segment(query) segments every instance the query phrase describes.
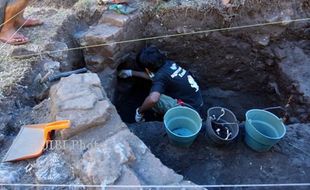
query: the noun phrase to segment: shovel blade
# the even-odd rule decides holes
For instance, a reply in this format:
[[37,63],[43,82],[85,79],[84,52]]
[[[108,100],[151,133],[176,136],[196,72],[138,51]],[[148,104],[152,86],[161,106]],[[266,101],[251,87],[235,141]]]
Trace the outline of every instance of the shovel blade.
[[44,130],[41,128],[31,127],[26,126],[22,127],[20,131],[14,140],[9,150],[6,154],[3,160],[4,162],[11,161],[15,161],[34,157],[41,154],[43,150],[45,144],[44,135]]
[[49,139],[49,132],[53,130],[57,130],[69,128],[70,126],[70,121],[68,120],[61,120],[63,121],[58,121],[50,123],[39,124],[22,126],[21,129],[16,137],[13,142],[13,143],[6,154],[3,160],[3,162],[23,160],[24,159],[33,158],[41,155],[42,153],[47,140]]

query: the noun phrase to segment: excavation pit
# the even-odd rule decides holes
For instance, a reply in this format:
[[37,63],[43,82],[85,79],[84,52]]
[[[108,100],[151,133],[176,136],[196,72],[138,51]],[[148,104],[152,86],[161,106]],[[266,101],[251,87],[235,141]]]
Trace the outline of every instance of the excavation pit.
[[[200,69],[209,64],[208,57],[204,57],[204,53],[197,54],[201,57],[198,61],[192,58],[184,57],[184,54],[179,52],[186,52],[186,55],[197,55],[187,48],[176,50],[172,48],[168,49],[165,43],[158,44],[168,55],[173,55],[174,60],[188,70],[195,72],[203,94],[205,112],[209,107],[219,106],[227,108],[233,111],[240,122],[240,131],[239,135],[234,142],[226,146],[218,147],[213,144],[206,134],[206,121],[203,122],[202,129],[193,144],[188,148],[181,148],[172,144],[169,140],[161,117],[156,117],[152,111],[148,112],[146,115],[147,122],[138,124],[134,122],[135,111],[143,102],[149,93],[151,82],[139,78],[123,79],[119,79],[116,88],[115,105],[123,121],[127,123],[131,131],[141,139],[164,164],[183,176],[188,180],[200,185],[211,184],[250,184],[254,182],[258,184],[267,183],[282,183],[298,181],[305,181],[306,179],[302,174],[301,168],[291,168],[290,163],[290,158],[282,155],[282,151],[290,151],[294,152],[299,151],[292,147],[285,145],[285,142],[290,141],[289,136],[273,148],[270,152],[264,153],[256,153],[246,146],[244,140],[244,123],[246,111],[256,108],[265,108],[281,106],[284,107],[288,102],[287,96],[282,96],[277,93],[277,89],[272,88],[269,80],[261,80],[260,76],[268,76],[268,78],[275,78],[281,71],[276,66],[272,66],[272,69],[253,69],[254,65],[250,63],[246,66],[240,63],[233,66],[233,70],[240,70],[244,68],[245,72],[238,73],[221,71],[229,68],[230,61],[214,60],[214,62],[222,62],[221,64],[212,68],[212,64],[203,71],[196,68],[197,63]],[[272,111],[280,117],[284,117],[285,113],[281,110],[274,110]],[[119,69],[138,69],[135,67],[120,65]],[[297,112],[286,113],[293,117]],[[248,61],[256,58],[249,56]],[[223,50],[223,52],[219,52],[218,56],[224,52],[230,50]],[[285,173],[289,170],[294,172],[289,174]],[[289,120],[288,123],[294,123],[294,120]],[[284,80],[277,78],[278,81],[284,82]],[[164,41],[169,44],[169,38]],[[261,63],[267,62],[262,58]],[[239,54],[235,57],[243,57]],[[240,49],[239,53],[245,51]],[[253,70],[251,74],[247,72]]]
[[[117,82],[114,103],[123,121],[127,123],[132,132],[142,140],[163,163],[196,184],[220,184],[281,183],[306,181],[306,177],[302,175],[303,169],[290,166],[290,156],[281,154],[286,151],[299,152],[294,148],[287,144],[291,139],[290,134],[269,152],[265,153],[256,153],[246,146],[244,142],[244,123],[246,111],[255,108],[283,107],[287,112],[280,109],[271,111],[281,118],[287,116],[287,124],[293,124],[297,122],[308,122],[310,118],[307,97],[307,89],[301,97],[300,88],[295,85],[296,78],[308,75],[304,61],[298,61],[295,56],[283,55],[295,52],[304,60],[309,61],[309,51],[304,44],[309,44],[309,37],[304,36],[306,28],[310,25],[300,23],[293,26],[283,25],[252,27],[233,30],[215,31],[193,34],[197,31],[243,25],[248,25],[250,20],[263,23],[263,16],[256,12],[244,9],[236,10],[237,14],[227,20],[220,16],[220,12],[205,12],[193,8],[167,9],[139,17],[136,27],[140,30],[135,33],[137,39],[146,38],[150,36],[165,36],[161,39],[148,40],[144,43],[136,42],[130,43],[135,49],[132,60],[142,47],[154,45],[161,49],[172,60],[193,73],[200,85],[203,95],[205,112],[209,107],[220,106],[232,110],[240,122],[240,133],[235,142],[227,146],[220,148],[214,147],[207,138],[205,134],[206,122],[203,123],[203,127],[193,145],[187,149],[177,147],[171,144],[164,129],[162,118],[154,116],[151,112],[146,114],[147,122],[137,124],[134,120],[135,110],[142,104],[144,99],[148,94],[151,86],[151,82],[136,78],[126,79],[118,78]],[[299,70],[298,76],[294,77],[282,69],[287,62],[296,62]],[[136,67],[134,59],[128,63],[121,64],[118,69],[144,69]],[[190,35],[182,35],[182,33],[194,33]],[[165,37],[176,33],[180,35]],[[272,7],[276,10],[280,10],[279,7]],[[299,84],[303,87],[303,81]],[[289,175],[286,171],[292,171]],[[269,11],[260,10],[265,13]],[[241,12],[243,16],[238,16]]]
[[[194,183],[204,185],[227,184],[304,183],[309,180],[309,156],[307,152],[310,132],[306,123],[310,121],[309,96],[309,63],[310,58],[309,43],[309,22],[293,22],[294,19],[309,17],[309,3],[305,0],[296,2],[280,1],[273,2],[248,0],[248,1],[232,1],[228,6],[218,1],[192,1],[173,1],[154,6],[137,3],[138,11],[131,15],[126,16],[103,10],[95,5],[87,7],[84,1],[78,1],[85,10],[75,12],[67,11],[70,15],[52,38],[59,44],[67,43],[70,48],[96,45],[64,54],[65,59],[59,60],[61,72],[86,66],[90,71],[97,73],[108,96],[116,107],[120,116],[134,134],[140,138],[161,162]],[[206,137],[205,121],[197,138],[192,146],[186,149],[176,147],[170,144],[160,117],[155,117],[151,112],[147,116],[147,122],[138,124],[134,122],[135,109],[142,104],[144,99],[148,94],[152,83],[137,78],[125,79],[117,78],[117,71],[121,69],[142,69],[136,67],[135,61],[121,64],[123,56],[130,52],[135,56],[141,48],[150,45],[155,45],[167,54],[168,58],[176,62],[193,73],[198,80],[203,94],[205,110],[214,106],[220,106],[232,110],[240,122],[240,134],[234,143],[221,148],[212,146]],[[266,108],[275,106],[287,106],[288,122],[288,133],[285,138],[267,153],[256,153],[244,145],[244,133],[243,124],[245,111],[254,108]],[[49,112],[39,110],[44,106],[48,107],[48,90],[42,96],[31,82],[42,69],[39,60],[31,62],[26,59],[22,62],[31,63],[33,68],[30,79],[25,80],[22,84],[29,87],[16,92],[7,104],[0,104],[4,109],[2,118],[9,131],[5,131],[8,139],[1,153],[2,156],[23,123],[42,122],[40,114]],[[279,22],[276,24],[256,27],[244,27],[232,30],[227,28],[270,22]],[[73,0],[66,3],[65,8],[70,7],[77,1]],[[32,107],[42,101],[45,105],[34,108]],[[43,57],[49,60],[54,59],[53,54]],[[278,110],[276,114],[281,117],[285,114]],[[48,12],[54,15],[55,9]],[[33,176],[26,182],[32,182]],[[49,1],[48,5],[55,2]]]

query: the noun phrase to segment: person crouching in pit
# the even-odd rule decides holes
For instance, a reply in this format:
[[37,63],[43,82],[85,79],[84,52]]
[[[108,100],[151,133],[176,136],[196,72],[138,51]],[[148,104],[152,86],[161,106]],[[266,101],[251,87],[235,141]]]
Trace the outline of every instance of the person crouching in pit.
[[156,47],[146,47],[140,52],[137,57],[138,65],[146,70],[145,72],[130,70],[121,70],[119,73],[119,77],[123,78],[136,77],[152,80],[152,87],[150,93],[141,106],[136,109],[136,113],[135,118],[136,122],[141,122],[145,121],[144,116],[145,112],[151,109],[157,113],[162,114],[166,113],[170,108],[180,105],[177,103],[181,101],[189,105],[193,108],[199,113],[202,114],[203,101],[200,89],[197,83],[192,75],[186,70],[171,60],[167,60],[165,55]]

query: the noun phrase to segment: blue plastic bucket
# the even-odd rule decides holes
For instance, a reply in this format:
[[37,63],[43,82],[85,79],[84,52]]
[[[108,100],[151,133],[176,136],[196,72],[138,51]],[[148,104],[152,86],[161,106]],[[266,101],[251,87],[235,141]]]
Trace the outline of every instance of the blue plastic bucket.
[[189,147],[193,142],[201,129],[202,125],[202,120],[200,116],[196,111],[192,109],[187,107],[178,106],[168,110],[164,116],[164,122],[165,128],[171,143],[180,146],[185,147]]
[[253,109],[246,112],[245,132],[246,131],[245,137],[245,141],[248,146],[254,150],[259,152],[263,152],[267,151],[281,139],[283,138],[286,132],[286,128],[281,119],[276,116],[270,112],[263,110],[257,109]]

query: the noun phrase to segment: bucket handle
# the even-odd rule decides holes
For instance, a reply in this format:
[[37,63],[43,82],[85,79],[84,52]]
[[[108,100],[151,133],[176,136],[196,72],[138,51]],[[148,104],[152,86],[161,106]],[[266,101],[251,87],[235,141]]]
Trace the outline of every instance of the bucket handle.
[[[225,114],[226,113],[224,108],[221,108],[221,110],[222,114],[217,118],[216,119],[215,115],[209,116],[211,119],[211,121],[219,121]],[[235,124],[239,125],[237,122],[233,123],[229,122],[225,122],[223,123],[218,123],[222,125],[222,126],[225,125],[235,125]]]
[[279,109],[285,112],[288,111],[286,109],[281,106],[277,106],[273,107],[270,107],[262,109],[267,111],[268,110],[272,110]]
[[276,109],[282,110],[285,114],[283,118],[279,118],[279,119],[281,122],[285,122],[287,119],[287,109],[281,106],[277,106],[273,107],[270,107],[262,109],[266,111],[271,110],[278,110]]
[[218,121],[225,115],[225,111],[222,107],[221,110],[222,114],[217,118],[216,119],[215,115],[210,116],[211,120],[214,121],[214,120]]
[[[186,103],[181,100],[178,100],[177,103],[178,105],[174,107],[182,106],[190,108],[194,110],[196,109],[192,106]],[[202,121],[201,117],[199,117],[201,120]],[[198,114],[199,114],[199,113],[198,112]]]
[[195,110],[194,107],[182,101],[183,100],[178,100],[177,103],[179,106],[185,106]]
[[216,121],[218,121],[225,115],[225,111],[224,108],[221,108],[221,110],[222,114],[218,117]]

